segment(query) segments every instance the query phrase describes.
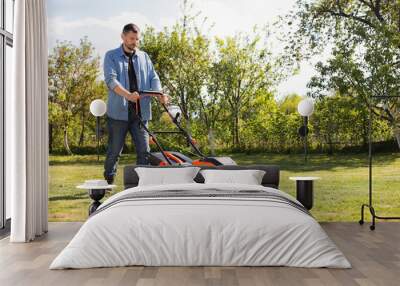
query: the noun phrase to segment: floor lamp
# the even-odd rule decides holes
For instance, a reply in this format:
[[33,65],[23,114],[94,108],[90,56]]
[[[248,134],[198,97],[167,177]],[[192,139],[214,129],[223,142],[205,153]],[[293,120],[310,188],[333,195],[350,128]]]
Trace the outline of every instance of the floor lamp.
[[303,117],[303,126],[300,127],[298,131],[299,135],[303,138],[304,138],[304,159],[306,163],[307,161],[308,145],[308,143],[307,139],[309,130],[308,129],[308,117],[311,116],[314,111],[314,104],[312,100],[310,99],[304,99],[299,102],[298,106],[298,110],[299,114]]
[[[379,216],[377,215],[373,206],[372,195],[372,138],[372,115],[373,117],[372,108],[372,101],[369,104],[369,112],[368,135],[368,149],[369,169],[369,199],[368,204],[362,204],[361,209],[361,219],[359,220],[359,224],[362,225],[364,224],[364,208],[368,208],[371,214],[372,218],[372,223],[370,226],[370,230],[375,230],[376,219],[391,220],[396,220],[400,219],[400,217],[391,217]],[[374,99],[383,99],[400,98],[400,96],[371,96],[371,100]]]
[[107,107],[104,101],[100,99],[95,99],[97,100],[93,100],[90,105],[90,113],[96,117],[96,130],[97,150],[97,159],[99,162],[99,153],[100,133],[100,117],[104,115],[106,112]]

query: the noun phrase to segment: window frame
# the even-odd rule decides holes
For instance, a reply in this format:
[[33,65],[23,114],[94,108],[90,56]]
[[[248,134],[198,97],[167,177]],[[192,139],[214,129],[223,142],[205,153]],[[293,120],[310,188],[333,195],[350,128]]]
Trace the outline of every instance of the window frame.
[[[6,123],[5,124],[6,117],[5,119],[6,83],[6,54],[7,46],[13,48],[13,34],[6,30],[6,23],[7,19],[6,10],[6,0],[0,0],[1,9],[0,34],[0,61],[2,64],[0,68],[0,237],[8,233],[10,229],[10,219],[6,219],[6,209],[5,170],[5,129]],[[12,0],[13,9],[12,10],[14,14],[11,17],[15,16],[15,0]]]

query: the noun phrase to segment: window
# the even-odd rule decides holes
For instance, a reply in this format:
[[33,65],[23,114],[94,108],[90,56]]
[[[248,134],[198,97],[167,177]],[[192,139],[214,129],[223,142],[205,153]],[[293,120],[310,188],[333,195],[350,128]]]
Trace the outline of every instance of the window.
[[[5,71],[5,100],[7,100],[8,95],[12,94],[11,93],[12,83],[12,76],[11,78],[13,65],[12,62],[12,46],[6,44],[5,61],[6,66]],[[11,205],[11,196],[10,192],[6,188],[5,193],[5,218],[7,219],[11,217],[11,211],[10,207]]]
[[13,33],[13,29],[14,13],[14,0],[5,0],[5,15],[6,13],[5,22],[5,30],[11,33]]
[[15,0],[0,0],[0,64],[1,62],[0,71],[0,229],[4,229],[6,225],[9,226],[9,219],[11,215],[10,208],[10,194],[6,192],[5,187],[5,157],[4,159],[5,151],[5,109],[4,109],[7,98],[11,92],[12,59],[13,36],[14,6]]

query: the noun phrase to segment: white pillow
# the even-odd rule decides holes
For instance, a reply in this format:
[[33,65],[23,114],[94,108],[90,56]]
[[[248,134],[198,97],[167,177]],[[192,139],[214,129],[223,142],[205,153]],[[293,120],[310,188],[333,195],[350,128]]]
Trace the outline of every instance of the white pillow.
[[173,184],[195,183],[194,179],[201,168],[197,167],[190,167],[168,168],[154,168],[138,167],[134,169],[138,175],[139,179],[138,186],[158,185]]
[[204,178],[206,184],[211,183],[227,183],[244,184],[257,185],[261,185],[263,177],[266,172],[261,170],[227,170],[209,169],[199,171]]

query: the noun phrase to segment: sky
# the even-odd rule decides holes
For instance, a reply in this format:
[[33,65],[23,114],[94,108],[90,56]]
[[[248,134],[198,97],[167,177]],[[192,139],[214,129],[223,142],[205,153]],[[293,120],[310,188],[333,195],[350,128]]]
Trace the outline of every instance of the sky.
[[[80,39],[87,36],[102,59],[106,51],[119,46],[121,30],[126,23],[132,22],[138,24],[142,29],[146,26],[153,26],[157,31],[166,26],[172,26],[180,19],[182,10],[182,0],[157,0],[149,1],[127,0],[47,0],[48,20],[49,51],[53,48],[57,42],[66,40],[78,45]],[[211,25],[210,36],[217,36],[221,37],[232,36],[239,32],[251,32],[255,24],[260,27],[274,22],[278,16],[288,13],[293,7],[296,0],[202,0],[192,0],[194,11],[201,11],[201,17],[207,17],[207,23]],[[287,79],[277,87],[277,97],[281,98],[290,93],[306,94],[306,85],[310,78],[315,72],[310,63],[303,63],[298,74]],[[272,42],[270,46],[278,48],[279,43]]]

